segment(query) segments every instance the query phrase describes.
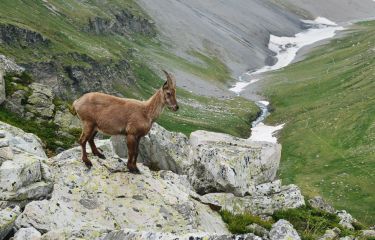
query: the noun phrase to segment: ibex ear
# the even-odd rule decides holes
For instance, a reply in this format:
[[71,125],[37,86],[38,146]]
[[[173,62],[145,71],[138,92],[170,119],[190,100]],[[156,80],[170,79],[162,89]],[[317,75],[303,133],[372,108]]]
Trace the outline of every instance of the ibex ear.
[[[175,82],[174,84],[173,78],[167,71],[163,70],[162,70],[166,76],[167,80],[166,82],[163,86],[163,88],[166,87],[174,88],[175,86]],[[167,86],[164,85],[168,84],[167,85]]]

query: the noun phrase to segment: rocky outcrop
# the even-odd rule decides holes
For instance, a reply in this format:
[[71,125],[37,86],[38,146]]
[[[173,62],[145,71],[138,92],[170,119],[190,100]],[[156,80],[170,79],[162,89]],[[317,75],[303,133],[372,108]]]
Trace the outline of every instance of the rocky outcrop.
[[[301,193],[299,188],[294,185],[281,186],[281,181],[277,181],[271,185],[275,186],[274,190],[270,188],[266,191],[254,192],[252,196],[238,197],[230,193],[212,193],[201,196],[200,199],[202,202],[217,206],[221,208],[229,211],[236,214],[240,214],[246,212],[251,212],[252,214],[263,215],[272,215],[275,211],[288,209],[293,208],[297,208],[305,205],[304,198]],[[259,186],[263,189],[265,187]]]
[[292,225],[288,221],[284,220],[279,220],[273,225],[270,231],[270,239],[273,240],[299,240],[301,239],[298,234],[297,232]]
[[17,207],[11,208],[7,208],[0,210],[0,239],[3,239],[11,232],[13,228],[18,215],[20,214],[20,209],[17,205]]
[[27,228],[22,228],[18,230],[15,234],[13,238],[13,240],[39,240],[41,237],[41,233],[36,230],[35,228],[31,227]]
[[[187,171],[191,165],[191,162],[189,158],[190,148],[187,137],[181,133],[171,132],[162,127],[158,124],[154,123],[150,131],[140,142],[140,149],[138,159],[138,161],[155,170],[170,170],[179,174],[187,173]],[[123,158],[127,158],[127,148],[124,136],[114,136],[110,138],[116,153]]]
[[[177,173],[184,173],[188,175],[190,183],[199,194],[203,194],[213,192],[224,192],[233,193],[237,196],[242,196],[251,194],[258,191],[255,187],[260,184],[270,182],[275,179],[279,163],[281,150],[281,146],[278,144],[255,142],[230,136],[231,135],[202,131],[198,131],[191,133],[189,142],[185,136],[179,133],[171,133],[156,124],[154,124],[150,132],[140,143],[140,155],[139,160],[152,168],[170,170]],[[117,136],[112,138],[112,143],[117,154],[123,157],[127,156],[127,147],[123,137]]]
[[76,116],[72,115],[68,108],[64,108],[57,110],[54,117],[54,123],[55,123],[63,129],[66,130],[77,129],[81,128],[81,124],[79,118]]
[[4,75],[10,73],[14,74],[14,73],[18,74],[24,71],[24,68],[23,68],[19,66],[11,60],[0,54],[0,104],[2,104],[6,99],[6,95],[5,84]]
[[324,200],[321,196],[317,196],[313,198],[308,200],[309,204],[314,208],[324,211],[328,212],[329,213],[334,214],[336,210],[330,205],[324,201]]
[[122,10],[122,11],[115,13],[112,19],[105,19],[101,17],[96,17],[92,19],[89,19],[87,30],[94,33],[99,34],[112,34],[129,35],[134,33],[146,35],[151,37],[156,35],[156,31],[153,22],[141,16],[137,16],[127,10]]
[[35,46],[41,44],[45,45],[49,44],[50,41],[39,33],[34,31],[9,24],[0,24],[0,44],[5,44],[14,46],[21,47]]
[[330,229],[326,230],[323,236],[318,239],[320,240],[333,240],[338,238],[341,232],[342,231],[338,228],[332,228],[334,229]]
[[53,180],[49,173],[49,169],[44,162],[46,160],[46,156],[44,152],[39,138],[31,134],[26,133],[19,129],[3,123],[0,123],[0,146],[0,209],[13,204],[23,206],[33,200],[41,199],[47,197],[53,189]]
[[214,133],[203,131],[196,131],[191,134],[190,139],[190,143],[192,150],[192,167],[190,168],[188,176],[192,185],[198,193],[203,194],[213,192],[224,192],[233,193],[237,196],[242,196],[251,194],[256,191],[255,186],[264,183],[270,182],[275,179],[280,159],[281,147],[279,144],[254,142],[244,139],[240,139],[226,134]]
[[355,229],[353,225],[353,223],[357,222],[357,220],[351,216],[352,215],[348,213],[344,210],[339,210],[341,211],[336,211],[337,216],[341,219],[340,220],[339,224],[343,227],[348,229],[353,230]]
[[[195,200],[190,197],[190,189],[179,181],[173,180],[162,172],[152,172],[147,168],[140,165],[142,175],[135,175],[127,172],[124,160],[113,154],[109,140],[105,140],[97,143],[103,151],[108,159],[102,160],[92,157],[94,166],[89,172],[80,159],[80,148],[75,148],[64,152],[50,160],[50,168],[55,180],[54,190],[49,200],[36,201],[29,203],[17,221],[17,227],[28,227],[32,226],[42,233],[51,231],[68,229],[87,238],[94,238],[98,233],[103,234],[107,232],[127,228],[149,231],[177,233],[181,234],[195,232],[217,233],[226,234],[227,230],[219,215],[207,206]],[[175,173],[175,178],[180,178]]]
[[51,88],[45,85],[37,83],[32,83],[30,86],[32,93],[28,98],[27,100],[27,104],[25,107],[28,113],[30,113],[34,116],[38,116],[43,119],[47,120],[53,118],[54,114],[55,105],[53,103],[54,96],[51,90]]

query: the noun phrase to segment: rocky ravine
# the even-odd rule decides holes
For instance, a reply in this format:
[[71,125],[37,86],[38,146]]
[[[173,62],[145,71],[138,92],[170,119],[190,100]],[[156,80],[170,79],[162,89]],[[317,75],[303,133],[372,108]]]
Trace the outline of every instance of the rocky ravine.
[[[299,239],[298,235],[291,224],[284,220],[275,223],[270,232],[266,231],[261,237],[251,234],[236,236],[230,234],[216,209],[225,209],[235,212],[249,211],[265,217],[280,209],[295,208],[305,204],[304,199],[296,185],[282,186],[280,181],[275,179],[280,157],[280,145],[260,142],[252,142],[227,135],[202,131],[193,132],[189,140],[182,134],[169,132],[156,124],[142,142],[139,166],[143,174],[137,175],[129,173],[126,168],[126,159],[120,157],[123,143],[121,138],[115,137],[110,140],[97,140],[98,144],[106,156],[105,160],[91,156],[94,166],[89,170],[81,163],[79,147],[67,150],[52,158],[48,159],[43,151],[41,143],[38,137],[4,123],[0,123],[0,208],[0,240],[16,232],[13,239],[186,239],[206,237],[210,239]],[[351,223],[350,215],[342,212],[347,224]],[[322,208],[322,201],[317,201],[316,206]]]

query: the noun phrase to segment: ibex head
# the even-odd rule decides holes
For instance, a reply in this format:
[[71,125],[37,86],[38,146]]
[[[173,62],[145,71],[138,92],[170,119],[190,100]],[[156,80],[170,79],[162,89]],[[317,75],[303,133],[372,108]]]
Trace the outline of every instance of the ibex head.
[[165,73],[167,80],[164,84],[163,87],[163,93],[165,102],[168,108],[174,111],[177,111],[179,108],[176,98],[176,83],[174,77],[166,71],[165,70],[161,70]]

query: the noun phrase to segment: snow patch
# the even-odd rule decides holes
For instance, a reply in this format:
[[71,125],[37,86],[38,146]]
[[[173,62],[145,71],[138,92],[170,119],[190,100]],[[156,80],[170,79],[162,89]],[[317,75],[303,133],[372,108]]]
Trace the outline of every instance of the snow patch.
[[249,140],[254,141],[261,141],[266,142],[277,143],[277,139],[274,135],[277,131],[281,130],[284,126],[284,124],[282,124],[275,126],[268,126],[261,122],[254,127],[251,128],[252,132],[250,137]]
[[243,89],[247,87],[249,85],[258,81],[260,80],[258,79],[252,79],[251,81],[247,82],[240,81],[238,82],[231,88],[229,90],[238,94],[243,91]]

